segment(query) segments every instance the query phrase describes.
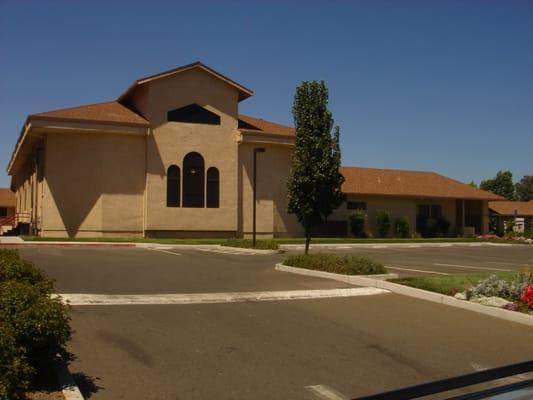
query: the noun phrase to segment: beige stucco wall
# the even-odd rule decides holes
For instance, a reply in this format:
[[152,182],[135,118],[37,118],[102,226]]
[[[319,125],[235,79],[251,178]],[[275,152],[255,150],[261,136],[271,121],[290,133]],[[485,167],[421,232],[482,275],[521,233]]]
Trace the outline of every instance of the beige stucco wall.
[[[132,101],[137,109],[150,121],[152,129],[147,143],[146,229],[149,235],[158,236],[165,235],[197,235],[202,232],[209,236],[227,235],[234,236],[237,230],[237,156],[238,146],[236,141],[237,125],[238,90],[202,70],[190,70],[173,76],[151,82],[134,94]],[[171,165],[178,165],[183,173],[183,158],[190,152],[198,152],[204,157],[206,172],[209,167],[217,167],[220,174],[220,208],[187,208],[166,206],[166,170]],[[197,104],[221,116],[221,125],[214,125],[167,122],[167,112],[193,103]]]
[[256,146],[265,148],[265,152],[257,155],[257,236],[269,238],[274,237],[301,236],[303,231],[295,216],[287,213],[287,188],[286,184],[290,166],[293,149],[288,146],[264,143],[252,144],[240,144],[239,151],[239,234],[248,237],[252,235],[253,219],[253,150]]
[[145,176],[145,136],[140,134],[110,134],[101,132],[81,133],[63,133],[49,134],[47,139],[44,170],[45,174],[42,208],[42,235],[58,237],[71,236],[76,237],[143,235],[143,200]]
[[[441,205],[443,217],[447,219],[450,224],[450,231],[455,228],[455,199],[423,199],[396,197],[374,196],[357,196],[349,195],[346,201],[360,201],[367,203],[367,218],[365,230],[375,236],[377,227],[376,220],[376,213],[380,210],[386,210],[390,212],[392,223],[394,228],[394,222],[397,218],[406,217],[409,222],[410,234],[416,233],[416,217],[418,205]],[[329,220],[348,220],[349,216],[354,210],[347,209],[347,202],[335,210]]]

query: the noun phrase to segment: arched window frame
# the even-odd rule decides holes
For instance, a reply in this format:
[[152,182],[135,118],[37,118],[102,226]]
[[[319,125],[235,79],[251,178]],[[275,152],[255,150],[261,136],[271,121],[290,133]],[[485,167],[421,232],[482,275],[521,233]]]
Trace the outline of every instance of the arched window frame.
[[207,208],[219,208],[220,204],[220,175],[219,170],[215,167],[211,167],[207,169],[206,178],[207,183],[206,186],[206,202]]
[[190,152],[183,158],[183,198],[182,207],[193,208],[205,208],[205,164],[203,156],[199,153],[195,152]]
[[175,165],[170,165],[167,170],[167,207],[180,207],[181,199],[181,170],[179,166]]

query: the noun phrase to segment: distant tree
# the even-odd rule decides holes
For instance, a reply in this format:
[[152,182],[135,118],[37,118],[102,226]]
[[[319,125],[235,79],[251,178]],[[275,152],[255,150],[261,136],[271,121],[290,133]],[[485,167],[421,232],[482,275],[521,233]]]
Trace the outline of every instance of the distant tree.
[[512,177],[512,173],[510,171],[506,171],[500,170],[497,174],[495,178],[481,181],[480,185],[480,189],[492,192],[501,196],[509,200],[515,200],[515,187],[513,183]]
[[471,186],[475,188],[478,188],[478,186],[473,180],[468,184]]
[[343,202],[345,197],[340,188],[345,179],[339,171],[341,158],[339,143],[339,127],[336,126],[332,135],[333,121],[332,115],[328,108],[328,90],[324,82],[311,81],[303,83],[297,87],[293,105],[293,113],[296,132],[295,147],[288,183],[288,211],[295,215],[304,228],[305,236],[305,251],[307,255],[312,234],[312,228],[326,221],[328,216]]
[[533,200],[533,175],[526,175],[515,185],[517,198],[521,201],[528,201]]

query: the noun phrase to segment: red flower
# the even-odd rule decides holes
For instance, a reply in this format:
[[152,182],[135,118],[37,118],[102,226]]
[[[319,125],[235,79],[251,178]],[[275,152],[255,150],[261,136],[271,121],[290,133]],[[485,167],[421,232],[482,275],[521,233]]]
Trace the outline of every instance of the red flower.
[[521,300],[528,304],[529,308],[533,308],[533,285],[529,285],[523,292],[521,296]]

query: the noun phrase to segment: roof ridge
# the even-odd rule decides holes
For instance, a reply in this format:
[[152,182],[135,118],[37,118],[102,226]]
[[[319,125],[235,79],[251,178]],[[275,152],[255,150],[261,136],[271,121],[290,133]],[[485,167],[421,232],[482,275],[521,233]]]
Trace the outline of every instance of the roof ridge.
[[[445,177],[447,176],[445,176],[433,171],[417,170],[400,169],[390,168],[367,167],[366,167],[342,165],[341,168],[349,168],[358,169],[373,170],[394,171],[400,172],[419,173],[433,174]],[[447,178],[450,179],[452,178]]]

